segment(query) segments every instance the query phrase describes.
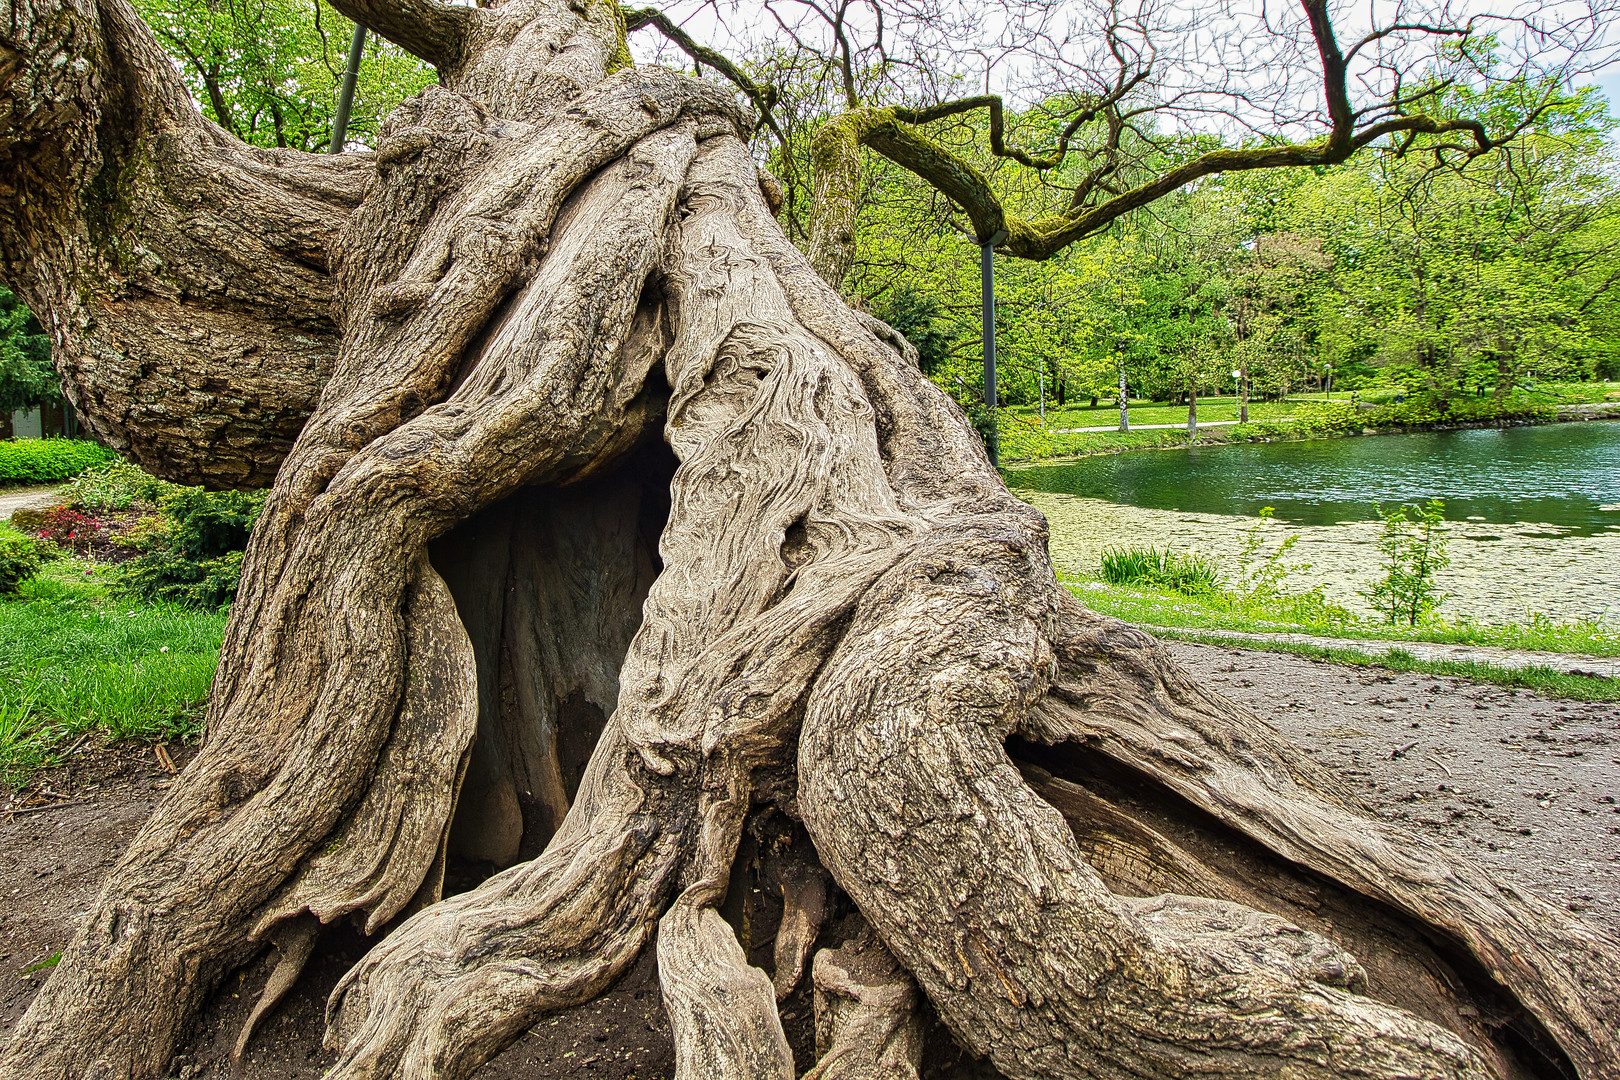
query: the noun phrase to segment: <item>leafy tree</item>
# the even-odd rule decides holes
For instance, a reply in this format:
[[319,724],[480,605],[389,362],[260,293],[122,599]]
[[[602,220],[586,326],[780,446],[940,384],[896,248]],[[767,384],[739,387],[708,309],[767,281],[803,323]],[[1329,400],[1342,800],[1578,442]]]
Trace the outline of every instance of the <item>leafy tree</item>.
[[[331,137],[339,87],[345,71],[354,24],[320,0],[135,0],[136,5],[165,48],[174,56],[192,92],[209,117],[249,144],[317,152],[326,149]],[[436,81],[431,67],[398,46],[369,34],[365,59],[360,69],[347,136],[351,142],[374,146],[382,119],[407,97]]]
[[15,410],[34,407],[59,395],[57,376],[51,365],[51,341],[32,314],[9,289],[0,285],[0,414],[8,414]]

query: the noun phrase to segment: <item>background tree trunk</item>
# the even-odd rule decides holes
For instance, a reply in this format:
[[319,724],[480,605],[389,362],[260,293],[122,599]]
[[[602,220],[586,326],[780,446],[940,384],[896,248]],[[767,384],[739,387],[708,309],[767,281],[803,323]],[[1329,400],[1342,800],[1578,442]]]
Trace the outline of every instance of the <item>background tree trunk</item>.
[[[801,866],[773,980],[750,968],[718,913],[749,813],[769,807],[803,822],[825,867],[874,932],[813,960],[829,1077],[916,1067],[919,991],[963,1044],[1009,1076],[1601,1076],[1618,1069],[1615,943],[1367,816],[1322,771],[1229,701],[1189,685],[1148,637],[1082,609],[1052,576],[1043,518],[1008,494],[959,409],[826,283],[776,226],[731,101],[706,82],[628,67],[617,7],[518,0],[483,10],[412,1],[339,5],[440,68],[441,81],[388,118],[375,156],[329,159],[248,151],[198,117],[125,0],[19,5],[0,57],[6,269],[56,334],[76,403],[99,430],[169,476],[242,484],[280,468],[245,560],[199,754],[123,857],[0,1059],[0,1078],[158,1077],[217,980],[271,943],[282,956],[269,996],[291,984],[322,926],[344,917],[382,938],[336,988],[329,1010],[337,1076],[465,1077],[544,1014],[598,994],[654,939],[682,1077],[792,1075],[774,1001],[793,987],[816,936],[819,867]],[[471,892],[440,897],[450,850],[506,867]],[[178,388],[208,372],[258,397]]]

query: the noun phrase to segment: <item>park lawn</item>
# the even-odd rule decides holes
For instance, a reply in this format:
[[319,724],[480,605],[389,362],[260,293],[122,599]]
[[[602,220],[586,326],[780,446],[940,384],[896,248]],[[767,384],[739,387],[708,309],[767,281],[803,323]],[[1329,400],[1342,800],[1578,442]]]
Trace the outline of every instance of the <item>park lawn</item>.
[[[1118,405],[1104,402],[1095,408],[1071,403],[1060,410],[1049,405],[1046,411],[1046,425],[1049,430],[1081,427],[1118,426]],[[1171,406],[1143,401],[1134,401],[1129,404],[1128,414],[1131,425],[1168,424],[1185,425],[1187,417],[1186,405]],[[1293,396],[1281,402],[1250,401],[1250,421],[1286,419],[1305,401],[1321,399],[1321,395]],[[1229,395],[1222,397],[1201,398],[1198,407],[1199,423],[1238,420],[1238,403]],[[1039,409],[1031,406],[1010,406],[1006,412],[1038,424]],[[1335,392],[1334,400],[1348,400],[1348,394]]]
[[[1509,404],[1562,405],[1603,402],[1610,394],[1620,395],[1620,381],[1593,381],[1539,384],[1530,389],[1516,388],[1508,397]],[[1072,402],[1060,409],[1048,402],[1045,424],[1048,430],[1081,427],[1118,426],[1118,404],[1101,400],[1096,408]],[[1337,389],[1330,395],[1319,392],[1296,392],[1281,402],[1250,400],[1250,421],[1287,420],[1303,404],[1328,400],[1349,401],[1352,393]],[[1170,424],[1185,425],[1187,417],[1186,405],[1168,405],[1133,399],[1127,410],[1131,425]],[[1199,398],[1198,422],[1238,420],[1238,402],[1230,394]],[[1388,404],[1399,392],[1391,387],[1355,391],[1355,399],[1372,404]],[[1039,409],[1035,406],[1008,406],[1005,412],[1033,423],[1039,423]]]
[[1609,658],[1620,657],[1620,621],[1588,619],[1561,623],[1538,614],[1521,624],[1483,624],[1465,620],[1447,621],[1440,617],[1413,627],[1360,618],[1328,620],[1290,617],[1289,604],[1274,600],[1246,603],[1240,598],[1200,597],[1133,586],[1117,586],[1098,580],[1065,580],[1065,584],[1092,609],[1133,623],[1193,629],[1216,629],[1258,633],[1302,633],[1340,638],[1475,645],[1506,649],[1555,652]]
[[23,583],[17,595],[0,598],[0,783],[10,783],[48,761],[87,734],[107,739],[155,739],[192,735],[198,730],[218,657],[226,611],[203,611],[167,605],[141,603],[113,595],[105,583],[106,570],[76,557],[49,562],[40,575]]
[[[1499,625],[1437,619],[1414,628],[1358,618],[1311,618],[1311,604],[1298,605],[1296,616],[1285,598],[1249,603],[1237,596],[1190,596],[1175,591],[1112,585],[1101,580],[1067,580],[1063,583],[1089,608],[1134,624],[1170,628],[1174,636],[1195,641],[1234,643],[1199,632],[1222,630],[1252,633],[1293,633],[1353,640],[1400,641],[1475,645],[1516,650],[1540,651],[1610,658],[1620,656],[1620,622],[1586,619],[1562,623],[1534,614],[1527,623]],[[1595,700],[1620,700],[1620,680],[1573,675],[1542,669],[1515,672],[1486,664],[1421,661],[1397,652],[1393,662],[1408,670],[1455,675],[1529,688],[1556,696]],[[1350,649],[1343,657],[1329,656],[1318,647],[1243,641],[1240,647],[1270,648],[1356,663],[1385,663]]]

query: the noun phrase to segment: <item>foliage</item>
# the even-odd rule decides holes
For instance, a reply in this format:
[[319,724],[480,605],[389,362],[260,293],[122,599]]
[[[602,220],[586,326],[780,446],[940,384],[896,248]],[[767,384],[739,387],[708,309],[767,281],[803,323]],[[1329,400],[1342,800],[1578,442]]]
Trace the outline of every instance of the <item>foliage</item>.
[[1381,566],[1384,575],[1361,593],[1389,623],[1405,622],[1412,627],[1427,619],[1444,598],[1434,582],[1434,574],[1448,565],[1447,542],[1443,529],[1443,500],[1432,499],[1422,506],[1408,505],[1380,515],[1384,525],[1377,547],[1384,560]]
[[88,469],[114,460],[117,454],[95,442],[52,437],[44,439],[17,439],[0,441],[0,484],[44,484],[71,479]]
[[918,351],[921,369],[930,376],[950,360],[950,335],[941,324],[942,312],[938,298],[922,293],[909,284],[901,284],[874,305],[872,313],[907,338]]
[[118,588],[125,593],[149,601],[169,602],[197,608],[216,608],[231,601],[240,580],[243,551],[264,500],[263,492],[208,492],[198,488],[184,488],[161,499],[162,520],[130,537],[140,554],[119,568]]
[[0,285],[0,414],[8,414],[16,410],[33,407],[60,396],[57,376],[52,366],[50,340],[32,314],[7,287]]
[[[205,114],[240,138],[255,145],[321,152],[327,148],[354,24],[317,0],[137,0],[137,8],[173,59]],[[381,121],[401,101],[435,81],[431,68],[375,34],[369,34],[347,135],[349,141],[374,146]]]
[[38,573],[45,561],[45,557],[34,540],[12,529],[0,526],[0,596],[15,593],[21,584]]
[[[1234,393],[1241,371],[1254,398],[1270,402],[1314,387],[1403,400],[1374,415],[1322,411],[1306,420],[1327,433],[1370,427],[1538,418],[1511,403],[1549,379],[1580,380],[1620,370],[1620,202],[1610,131],[1615,127],[1598,95],[1583,90],[1545,113],[1500,151],[1457,170],[1434,170],[1429,156],[1355,158],[1331,168],[1240,173],[1210,178],[1038,263],[996,258],[999,400],[1017,408],[1057,399],[1114,398],[1122,371],[1133,396],[1169,401]],[[946,208],[913,175],[876,156],[866,163],[855,267],[847,284],[874,312],[895,301],[924,310],[943,347],[929,374],[963,405],[981,399],[978,249],[955,229]],[[971,114],[934,133],[988,175],[1004,179],[1003,160],[975,149],[987,135]],[[1459,115],[1503,109],[1526,88],[1500,83],[1487,98],[1460,96],[1445,106]],[[1038,184],[1002,193],[1009,210],[1034,218],[1050,209],[1051,191]],[[1008,117],[1009,131],[1036,122],[1052,102]]]
[[137,503],[155,505],[166,495],[181,491],[180,487],[152,476],[134,463],[118,458],[83,472],[60,492],[64,504],[79,510],[104,512],[128,510]]
[[1217,592],[1223,583],[1219,570],[1213,561],[1199,555],[1178,553],[1149,546],[1141,546],[1107,548],[1100,554],[1100,571],[1103,580],[1116,585],[1141,585],[1172,590],[1187,595],[1208,595]]

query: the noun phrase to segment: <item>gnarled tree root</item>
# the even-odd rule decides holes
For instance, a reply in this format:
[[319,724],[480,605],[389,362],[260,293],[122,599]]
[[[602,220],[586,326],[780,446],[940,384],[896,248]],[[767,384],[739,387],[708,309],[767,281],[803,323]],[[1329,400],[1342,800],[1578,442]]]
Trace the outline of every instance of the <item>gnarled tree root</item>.
[[[94,911],[0,1057],[0,1079],[158,1076],[212,983],[275,937],[295,969],[302,927],[347,916],[386,936],[339,984],[328,1009],[335,1078],[465,1078],[547,1011],[584,1002],[618,977],[656,932],[682,1077],[792,1074],[775,1000],[796,983],[820,922],[815,880],[786,881],[775,981],[751,967],[717,911],[750,809],[765,804],[803,820],[822,863],[877,935],[815,959],[823,1078],[916,1070],[922,995],[960,1041],[1010,1077],[1362,1076],[1509,1080],[1566,1066],[1586,1080],[1617,1074],[1615,943],[1366,816],[1317,768],[1244,711],[1185,682],[1150,638],[1080,608],[1052,577],[1041,516],[1009,496],[957,408],[819,279],[773,221],[731,109],[705,84],[660,72],[608,74],[597,14],[560,12],[555,79],[494,92],[500,73],[481,52],[389,122],[374,183],[335,247],[343,346],[319,407],[291,452],[251,544],[200,755],[112,873]],[[488,642],[425,553],[432,541],[522,488],[595,478],[626,459],[660,420],[676,461],[658,569],[617,677],[617,702],[571,800],[554,774],[540,800],[555,832],[543,851],[460,895],[439,899],[452,811],[492,695],[477,679]],[[1210,864],[1197,838],[1221,828],[1276,862],[1273,883]],[[1424,996],[1387,987],[1385,973],[1453,963],[1483,978]],[[1431,939],[1402,949],[1374,941],[1370,968],[1344,938],[1388,925]],[[1314,888],[1352,912],[1348,933],[1295,901]],[[1155,822],[1111,794],[1121,785],[1161,799]],[[1501,1033],[1509,1027],[1548,1055],[1538,1064]]]

